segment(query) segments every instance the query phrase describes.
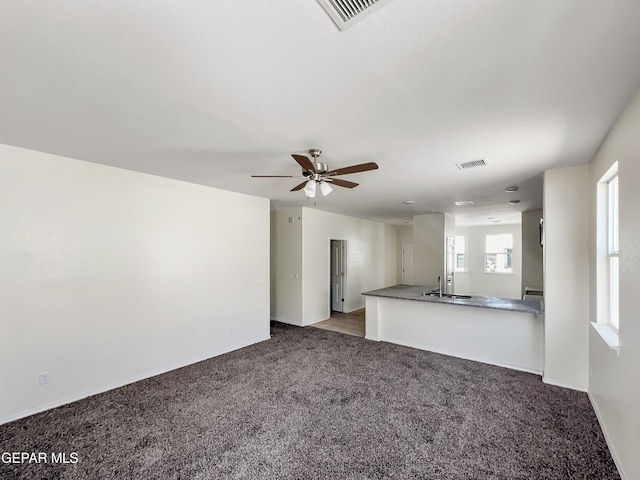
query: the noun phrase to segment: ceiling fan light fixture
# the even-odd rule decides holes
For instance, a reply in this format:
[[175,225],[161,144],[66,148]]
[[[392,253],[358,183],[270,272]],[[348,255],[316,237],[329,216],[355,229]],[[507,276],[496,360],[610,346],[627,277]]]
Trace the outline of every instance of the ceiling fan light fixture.
[[321,181],[323,182],[320,182],[320,189],[323,196],[326,196],[331,193],[333,189],[329,183],[325,181]]
[[294,192],[303,190],[307,198],[315,198],[319,184],[322,195],[325,196],[332,192],[334,186],[351,189],[357,187],[358,183],[336,177],[340,176],[364,172],[379,169],[378,165],[374,162],[353,165],[336,169],[330,170],[327,164],[322,162],[317,162],[318,158],[321,153],[321,149],[315,148],[308,151],[313,160],[309,159],[306,155],[293,154],[291,155],[302,170],[301,174],[297,175],[251,175],[251,177],[264,178],[296,178],[304,180],[289,191]]
[[314,179],[310,179],[312,180],[309,180],[304,188],[304,192],[306,196],[310,198],[314,198],[316,194],[316,182]]

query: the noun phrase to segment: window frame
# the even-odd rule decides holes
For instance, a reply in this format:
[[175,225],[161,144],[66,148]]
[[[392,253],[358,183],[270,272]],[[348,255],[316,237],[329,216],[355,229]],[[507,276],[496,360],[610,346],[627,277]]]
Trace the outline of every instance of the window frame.
[[597,259],[596,266],[596,321],[591,325],[610,348],[620,355],[620,319],[619,301],[620,285],[619,281],[620,263],[619,232],[619,215],[620,201],[619,190],[620,178],[618,168],[618,162],[615,162],[596,184],[596,226]]
[[607,323],[617,334],[619,330],[619,177],[618,176],[617,169],[607,182],[607,276],[608,298],[607,306],[608,314]]
[[[500,233],[496,234],[485,234],[484,251],[484,266],[483,273],[490,274],[495,274],[510,275],[514,274],[513,253],[514,235],[511,233]],[[489,252],[487,245],[489,237],[496,237],[499,236],[507,236],[511,237],[511,246],[508,252]],[[499,256],[506,256],[507,259],[510,260],[510,266],[508,270],[506,268],[502,270],[489,270],[487,266],[488,264],[488,258],[491,254],[496,256],[496,265]]]
[[[467,243],[467,237],[464,235],[454,235],[454,272],[468,272],[468,259],[466,251]],[[461,253],[459,253],[457,248],[458,244],[458,239],[461,238],[465,250]],[[462,255],[463,263],[463,267],[459,267],[458,261],[459,255]]]

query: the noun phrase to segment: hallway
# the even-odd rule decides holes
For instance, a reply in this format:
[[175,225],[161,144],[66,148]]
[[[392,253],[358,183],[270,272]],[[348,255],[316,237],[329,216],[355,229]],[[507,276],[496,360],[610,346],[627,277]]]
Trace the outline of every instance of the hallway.
[[350,313],[332,312],[330,318],[312,325],[310,326],[319,328],[355,336],[364,337],[365,333],[365,309],[363,308]]

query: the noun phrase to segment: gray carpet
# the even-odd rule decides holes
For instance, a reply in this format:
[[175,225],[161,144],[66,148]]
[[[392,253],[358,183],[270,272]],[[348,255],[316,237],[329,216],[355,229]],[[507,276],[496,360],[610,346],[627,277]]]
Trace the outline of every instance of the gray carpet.
[[619,479],[586,394],[545,385],[538,376],[323,330],[272,324],[272,340],[102,394],[0,427],[0,452],[78,452],[78,463],[62,465],[40,464],[14,465],[0,464],[0,478],[7,479],[363,479]]

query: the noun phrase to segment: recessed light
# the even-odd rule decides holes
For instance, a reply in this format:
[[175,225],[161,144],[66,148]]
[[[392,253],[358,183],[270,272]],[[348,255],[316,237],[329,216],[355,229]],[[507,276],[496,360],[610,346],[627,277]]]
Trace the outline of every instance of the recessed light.
[[407,200],[403,202],[403,203],[407,205],[411,205],[415,203],[415,201],[411,200]]
[[463,206],[472,205],[475,203],[472,201],[458,201],[454,203],[456,204],[454,205],[459,206]]
[[508,203],[512,205],[514,205],[520,203],[520,200],[514,199],[515,200],[510,200]]
[[519,187],[517,186],[510,186],[505,188],[505,192],[510,193],[515,192],[519,190]]

